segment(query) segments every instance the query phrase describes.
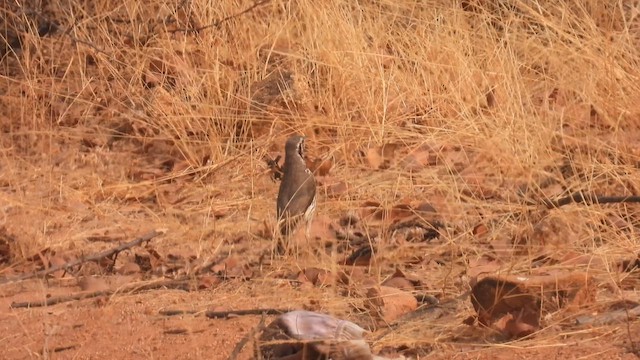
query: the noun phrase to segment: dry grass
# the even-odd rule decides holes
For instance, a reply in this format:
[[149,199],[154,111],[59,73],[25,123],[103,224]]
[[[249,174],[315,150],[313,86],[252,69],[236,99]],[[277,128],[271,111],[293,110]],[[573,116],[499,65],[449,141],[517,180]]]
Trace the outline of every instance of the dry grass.
[[[42,8],[7,7],[5,13],[23,28],[22,49],[8,52],[1,63],[0,196],[5,226],[16,238],[16,259],[27,257],[45,246],[63,251],[84,248],[86,235],[107,230],[133,238],[141,228],[168,227],[172,230],[163,247],[185,247],[201,257],[215,257],[265,245],[265,241],[255,234],[274,217],[276,185],[270,182],[263,155],[281,150],[285,137],[304,132],[312,157],[333,159],[332,177],[349,183],[349,193],[337,198],[320,197],[319,214],[335,220],[368,199],[392,205],[409,200],[431,201],[447,226],[438,244],[422,252],[448,260],[442,268],[426,269],[434,292],[449,296],[466,290],[464,264],[487,252],[487,244],[502,239],[519,239],[508,266],[510,273],[528,273],[540,247],[554,242],[558,253],[569,251],[603,257],[610,267],[639,250],[637,205],[577,206],[545,213],[523,203],[580,191],[611,195],[640,194],[640,77],[640,6],[631,1],[509,1],[497,6],[490,1],[263,1],[249,11],[253,1],[76,1],[42,0]],[[380,340],[379,345],[446,343],[468,330],[457,323],[436,325],[429,329],[402,328],[397,338]],[[325,311],[348,314],[348,301],[336,292],[315,290],[292,303],[318,300]],[[404,155],[429,145],[444,159],[412,173],[403,166]],[[364,154],[372,147],[399,143],[388,170],[371,169]],[[387,239],[380,267],[371,271],[384,279],[404,252]],[[271,293],[268,271],[251,285],[257,289],[251,302],[278,303]],[[556,345],[569,335],[547,331],[516,346]],[[59,31],[46,36],[38,36],[33,12],[58,23]],[[478,242],[470,232],[479,223],[489,226],[488,238]],[[553,217],[559,225],[548,232],[535,230],[540,221]],[[611,270],[600,275],[619,287],[618,274]],[[274,268],[296,268],[295,262],[283,259]],[[313,260],[327,268],[337,257]],[[621,219],[629,228],[615,228],[613,219]]]

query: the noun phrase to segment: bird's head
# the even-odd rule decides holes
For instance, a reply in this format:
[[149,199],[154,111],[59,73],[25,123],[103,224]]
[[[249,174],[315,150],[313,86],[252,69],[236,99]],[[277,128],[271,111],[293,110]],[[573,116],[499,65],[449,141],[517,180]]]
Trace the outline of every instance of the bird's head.
[[304,136],[294,135],[287,140],[285,146],[285,156],[291,156],[296,154],[302,159],[304,159],[304,143],[306,138]]

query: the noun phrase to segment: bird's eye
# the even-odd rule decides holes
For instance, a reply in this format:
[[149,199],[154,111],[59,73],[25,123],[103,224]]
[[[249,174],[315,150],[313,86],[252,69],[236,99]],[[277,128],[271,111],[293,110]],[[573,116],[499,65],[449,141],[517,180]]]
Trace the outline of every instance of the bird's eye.
[[301,157],[303,157],[304,149],[304,141],[301,141],[298,146],[298,152]]

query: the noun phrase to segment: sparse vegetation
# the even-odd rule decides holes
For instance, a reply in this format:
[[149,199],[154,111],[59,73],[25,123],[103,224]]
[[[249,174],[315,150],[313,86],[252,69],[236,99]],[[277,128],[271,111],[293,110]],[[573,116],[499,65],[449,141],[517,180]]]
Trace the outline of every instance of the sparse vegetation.
[[[619,196],[640,195],[640,4],[635,1],[524,0],[394,1],[129,1],[38,0],[4,3],[0,71],[0,220],[0,276],[7,277],[110,248],[158,227],[169,229],[162,239],[118,257],[115,270],[136,262],[141,268],[111,276],[102,264],[88,264],[50,279],[0,285],[0,321],[5,335],[0,341],[8,358],[48,357],[155,358],[224,358],[260,318],[251,316],[228,320],[191,316],[158,318],[159,309],[198,309],[305,308],[362,323],[374,316],[361,309],[367,286],[381,283],[399,269],[420,283],[420,291],[444,302],[463,294],[483,271],[503,275],[588,273],[596,283],[592,300],[546,312],[539,330],[519,340],[462,320],[476,313],[468,297],[427,315],[374,329],[369,340],[374,351],[402,352],[409,357],[488,359],[497,355],[533,358],[625,357],[640,354],[639,320],[574,329],[576,316],[606,312],[623,302],[638,306],[640,277],[639,204],[569,205],[554,210],[530,204],[578,193]],[[277,189],[265,160],[283,151],[284,140],[293,134],[306,134],[310,165],[320,172],[314,240],[298,256],[270,257]],[[112,289],[151,278],[187,276],[201,291],[166,290],[115,292],[105,300],[85,300],[43,309],[9,309],[10,302],[62,294],[77,286],[77,278],[101,275]],[[374,245],[372,260],[359,267],[348,286],[341,283],[342,262],[360,245]],[[440,224],[437,239],[397,225],[409,215]],[[312,267],[323,270],[311,282],[297,272]],[[146,270],[135,254],[148,260]],[[193,270],[204,263],[207,271]],[[242,355],[252,357],[249,346]]]

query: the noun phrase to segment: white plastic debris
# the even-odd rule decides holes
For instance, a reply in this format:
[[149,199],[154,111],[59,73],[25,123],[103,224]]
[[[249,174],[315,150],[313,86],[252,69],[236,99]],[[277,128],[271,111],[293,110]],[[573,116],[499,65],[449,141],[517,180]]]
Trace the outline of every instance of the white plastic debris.
[[328,315],[309,311],[299,310],[286,313],[280,316],[267,326],[260,338],[260,350],[264,359],[323,359],[346,360],[369,360],[374,358],[368,345],[364,339],[365,329],[349,321],[338,319]]

